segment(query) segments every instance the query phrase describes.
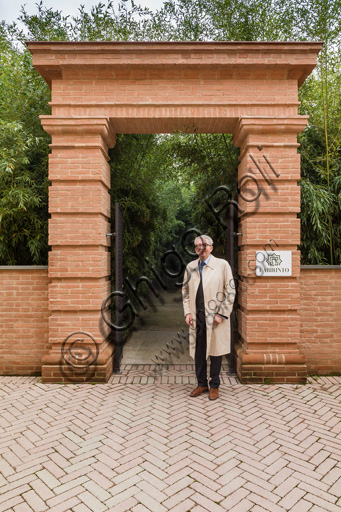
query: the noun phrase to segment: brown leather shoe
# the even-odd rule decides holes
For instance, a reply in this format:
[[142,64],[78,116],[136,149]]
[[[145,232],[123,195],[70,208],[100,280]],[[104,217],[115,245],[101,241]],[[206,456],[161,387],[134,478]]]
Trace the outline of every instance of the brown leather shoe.
[[210,388],[209,393],[209,398],[210,400],[214,400],[218,398],[219,396],[219,388]]
[[198,386],[197,388],[193,390],[190,394],[191,397],[195,397],[200,396],[203,392],[207,392],[208,391],[208,387],[207,386],[205,387]]

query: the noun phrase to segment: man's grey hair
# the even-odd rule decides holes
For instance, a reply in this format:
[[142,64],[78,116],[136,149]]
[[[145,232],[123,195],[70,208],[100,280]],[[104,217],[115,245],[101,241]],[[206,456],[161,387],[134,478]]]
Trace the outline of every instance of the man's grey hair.
[[207,240],[209,244],[213,246],[213,241],[211,237],[207,235],[203,234],[204,235],[201,235],[195,238],[194,245],[198,244],[197,243],[197,239],[198,240],[200,239],[201,241],[206,240]]

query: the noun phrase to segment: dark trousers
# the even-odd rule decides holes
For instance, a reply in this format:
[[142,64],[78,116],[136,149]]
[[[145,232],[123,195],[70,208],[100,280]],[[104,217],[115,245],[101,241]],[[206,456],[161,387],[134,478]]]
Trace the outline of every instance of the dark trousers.
[[[207,362],[206,358],[207,342],[206,324],[203,295],[202,282],[201,280],[196,297],[196,339],[195,362],[196,375],[198,383],[198,386],[205,387],[208,385],[207,374]],[[218,388],[220,384],[220,380],[219,376],[222,362],[222,356],[210,356],[210,380],[209,384],[210,388]]]

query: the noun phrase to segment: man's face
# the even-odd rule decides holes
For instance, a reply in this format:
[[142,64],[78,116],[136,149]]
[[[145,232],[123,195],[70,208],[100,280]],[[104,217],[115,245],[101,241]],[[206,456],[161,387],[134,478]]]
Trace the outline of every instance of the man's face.
[[208,240],[204,238],[198,238],[196,242],[195,250],[198,256],[202,261],[206,260],[213,249],[213,248],[212,244],[211,246]]

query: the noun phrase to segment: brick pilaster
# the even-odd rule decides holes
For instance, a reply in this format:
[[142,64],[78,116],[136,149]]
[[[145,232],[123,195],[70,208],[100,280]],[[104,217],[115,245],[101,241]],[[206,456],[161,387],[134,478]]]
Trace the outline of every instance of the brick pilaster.
[[[306,365],[305,358],[299,349],[300,329],[299,309],[300,305],[300,254],[297,249],[300,242],[300,219],[296,216],[300,211],[300,188],[298,184],[300,177],[300,156],[297,152],[297,134],[303,130],[307,122],[307,116],[289,117],[256,117],[242,118],[238,121],[234,134],[234,143],[241,148],[238,182],[240,186],[238,202],[239,206],[239,231],[243,234],[239,239],[239,272],[243,276],[239,284],[239,340],[235,347],[235,355],[237,362],[237,373],[242,382],[276,382],[306,382]],[[257,277],[255,271],[257,250],[292,250],[292,277]]]
[[[49,332],[50,352],[43,359],[42,374],[43,382],[80,382],[90,380],[94,382],[107,381],[112,373],[112,356],[113,348],[108,339],[109,329],[101,317],[101,306],[103,301],[110,293],[110,249],[111,239],[105,235],[110,231],[110,168],[108,162],[108,148],[115,145],[115,136],[108,120],[102,117],[68,118],[41,116],[44,129],[52,136],[51,153],[49,159],[49,178],[51,182],[49,189],[49,243],[51,247],[49,254],[49,307],[50,311]],[[65,347],[63,358],[62,354],[62,343],[70,335],[79,331],[85,332],[90,335],[72,335]],[[70,351],[71,343],[78,339],[82,340],[75,343]]]

